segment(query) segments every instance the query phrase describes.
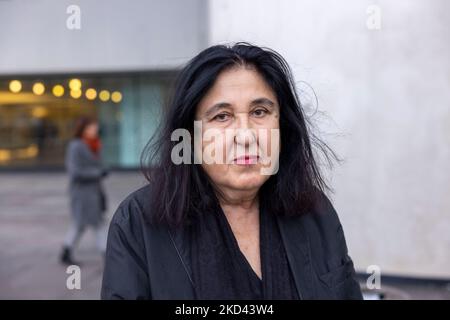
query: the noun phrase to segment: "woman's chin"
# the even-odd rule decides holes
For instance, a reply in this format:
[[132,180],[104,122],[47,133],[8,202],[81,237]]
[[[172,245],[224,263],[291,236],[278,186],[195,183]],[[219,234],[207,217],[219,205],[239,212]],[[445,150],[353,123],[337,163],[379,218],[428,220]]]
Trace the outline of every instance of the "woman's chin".
[[259,174],[259,171],[258,173],[244,174],[240,174],[235,176],[233,175],[230,176],[230,181],[233,187],[233,189],[242,190],[246,190],[259,189],[264,183],[267,179],[268,178],[264,176]]

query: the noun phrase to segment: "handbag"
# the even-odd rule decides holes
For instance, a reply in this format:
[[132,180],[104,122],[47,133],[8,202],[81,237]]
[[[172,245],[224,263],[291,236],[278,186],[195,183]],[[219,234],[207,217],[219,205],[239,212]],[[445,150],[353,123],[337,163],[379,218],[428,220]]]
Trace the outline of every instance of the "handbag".
[[101,203],[100,208],[101,208],[101,212],[103,212],[107,211],[107,202],[106,195],[103,189],[101,189],[100,192],[100,199]]

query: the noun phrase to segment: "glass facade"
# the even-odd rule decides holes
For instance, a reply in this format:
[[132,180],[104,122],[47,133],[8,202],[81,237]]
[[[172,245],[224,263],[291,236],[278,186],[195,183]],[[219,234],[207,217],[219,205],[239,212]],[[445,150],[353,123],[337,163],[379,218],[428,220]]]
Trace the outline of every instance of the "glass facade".
[[85,115],[95,116],[99,119],[103,161],[109,166],[115,168],[138,168],[141,151],[156,129],[161,115],[162,108],[168,98],[169,88],[174,77],[174,71],[132,74],[51,76],[4,77],[0,79],[0,169],[35,168],[56,168],[63,167],[66,146],[73,134],[75,122],[78,117]]

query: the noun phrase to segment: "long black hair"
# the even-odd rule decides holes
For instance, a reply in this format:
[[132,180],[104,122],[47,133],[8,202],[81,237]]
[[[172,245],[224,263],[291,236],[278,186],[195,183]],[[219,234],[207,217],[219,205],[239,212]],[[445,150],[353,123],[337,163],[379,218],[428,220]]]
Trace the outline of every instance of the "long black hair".
[[191,217],[211,210],[218,202],[212,182],[199,164],[173,164],[171,157],[172,147],[179,142],[171,141],[171,134],[176,129],[183,128],[193,132],[195,111],[199,103],[213,85],[218,75],[226,69],[238,66],[250,66],[256,68],[276,95],[280,109],[280,132],[281,146],[278,172],[267,180],[259,191],[259,199],[271,199],[266,202],[270,213],[284,215],[299,215],[307,212],[313,203],[318,192],[331,191],[320,172],[313,146],[317,146],[330,164],[332,157],[337,158],[333,151],[312,133],[296,91],[294,80],[289,66],[282,56],[270,49],[256,46],[248,43],[239,42],[232,46],[216,45],[206,49],[190,60],[178,75],[173,92],[157,135],[152,138],[145,147],[141,157],[141,164],[144,175],[151,184],[149,198],[151,210],[146,214],[147,222],[163,222],[177,226],[189,221]]

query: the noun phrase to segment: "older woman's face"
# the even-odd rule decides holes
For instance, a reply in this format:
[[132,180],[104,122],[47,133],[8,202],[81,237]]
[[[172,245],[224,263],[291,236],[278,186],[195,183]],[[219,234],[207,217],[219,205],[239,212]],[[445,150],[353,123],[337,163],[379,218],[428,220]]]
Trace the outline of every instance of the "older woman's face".
[[[279,107],[276,95],[260,74],[255,69],[247,67],[235,67],[219,74],[213,86],[198,105],[195,118],[202,126],[202,167],[217,187],[234,191],[245,190],[258,190],[270,176],[267,171],[279,166],[272,161],[278,161],[280,139],[279,134]],[[197,158],[200,147],[196,151]]]

